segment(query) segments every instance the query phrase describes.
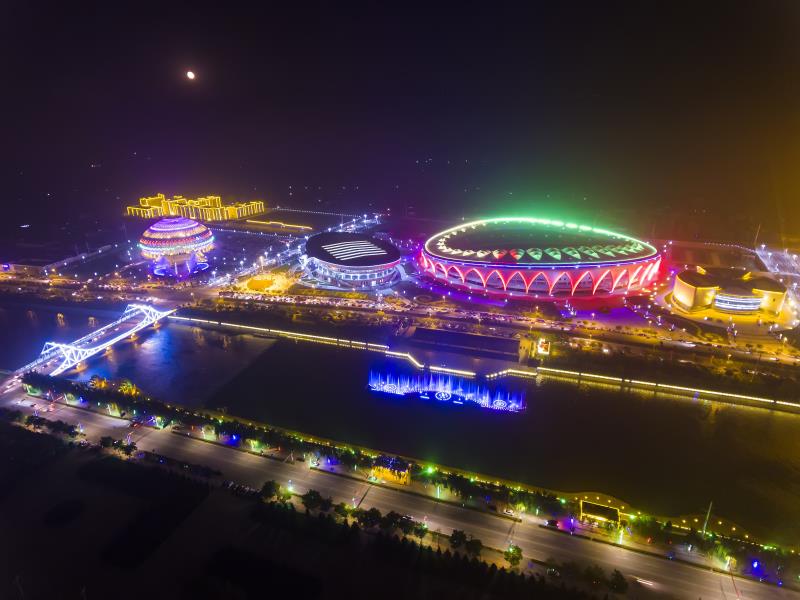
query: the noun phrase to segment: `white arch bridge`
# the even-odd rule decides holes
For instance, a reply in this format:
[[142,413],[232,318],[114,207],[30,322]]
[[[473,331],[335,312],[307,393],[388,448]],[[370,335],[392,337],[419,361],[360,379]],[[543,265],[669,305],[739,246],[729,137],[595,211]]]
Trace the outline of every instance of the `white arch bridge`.
[[71,343],[47,342],[36,360],[16,370],[17,375],[32,370],[46,370],[53,367],[49,374],[55,376],[104,351],[114,344],[159,321],[175,311],[175,309],[161,311],[148,305],[138,304],[129,304],[120,318],[109,324],[102,327]]

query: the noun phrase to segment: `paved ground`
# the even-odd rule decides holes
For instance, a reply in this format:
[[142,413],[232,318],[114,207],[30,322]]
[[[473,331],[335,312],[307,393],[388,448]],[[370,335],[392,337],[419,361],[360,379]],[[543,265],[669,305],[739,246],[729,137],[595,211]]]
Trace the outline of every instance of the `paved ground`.
[[[619,568],[626,576],[638,578],[647,587],[681,598],[759,599],[791,598],[800,600],[800,593],[705,570],[695,567],[545,529],[530,521],[517,523],[501,517],[434,501],[430,499],[311,469],[304,462],[289,464],[197,440],[165,430],[145,428],[130,430],[126,421],[58,404],[55,411],[44,416],[81,424],[90,440],[96,441],[105,434],[120,440],[130,432],[139,449],[150,450],[181,460],[207,465],[222,471],[224,478],[258,488],[267,480],[273,479],[302,494],[311,487],[337,501],[357,502],[364,508],[376,507],[383,512],[393,510],[427,522],[431,530],[448,533],[453,529],[461,529],[481,539],[485,545],[501,549],[511,541],[522,547],[523,557],[543,560],[553,558],[559,561],[573,560],[597,563],[608,572]],[[31,402],[18,388],[1,395],[0,404],[29,411]]]

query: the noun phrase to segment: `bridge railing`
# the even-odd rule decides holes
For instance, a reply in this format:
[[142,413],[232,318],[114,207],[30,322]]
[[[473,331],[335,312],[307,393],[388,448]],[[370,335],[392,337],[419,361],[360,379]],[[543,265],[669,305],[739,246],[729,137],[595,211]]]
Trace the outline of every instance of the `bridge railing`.
[[[98,353],[131,334],[173,313],[174,309],[161,311],[148,305],[136,304],[129,304],[119,319],[88,334],[69,344],[65,344],[54,342],[47,342],[39,356],[33,361],[16,370],[15,373],[20,374],[36,368],[60,355],[64,360],[51,374],[58,374],[70,368],[79,362]],[[137,315],[141,315],[145,318],[129,331],[114,337],[94,347],[86,347],[87,343],[95,340],[117,326]]]

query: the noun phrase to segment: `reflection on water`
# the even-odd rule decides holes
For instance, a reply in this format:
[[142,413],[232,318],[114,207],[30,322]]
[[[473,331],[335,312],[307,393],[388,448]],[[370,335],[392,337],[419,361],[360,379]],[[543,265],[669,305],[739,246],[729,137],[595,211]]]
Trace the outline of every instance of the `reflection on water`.
[[89,379],[93,374],[110,379],[131,379],[150,396],[170,402],[180,403],[190,406],[201,406],[223,384],[234,377],[272,344],[272,340],[250,336],[232,336],[222,333],[174,323],[156,329],[146,329],[133,341],[127,340],[114,346],[112,352],[105,354],[105,360],[90,361],[85,369],[78,373],[69,373],[80,379]]
[[[69,342],[79,338],[98,326],[112,321],[119,315],[114,311],[102,311],[78,308],[66,310],[44,307],[31,307],[0,304],[0,330],[3,342],[0,346],[0,369],[12,371],[33,360],[39,355],[46,341]],[[91,315],[95,315],[95,325],[88,323]]]
[[524,394],[507,390],[497,386],[492,390],[487,385],[460,377],[438,373],[413,374],[391,371],[386,372],[371,370],[369,377],[369,388],[373,391],[407,397],[413,396],[426,400],[433,398],[438,401],[460,405],[466,402],[488,409],[516,412],[524,409]]
[[[325,437],[562,490],[598,490],[660,514],[702,513],[711,500],[721,516],[738,521],[777,542],[794,542],[800,535],[800,416],[639,391],[622,393],[615,386],[581,385],[550,380],[524,381],[526,411],[467,410],[447,403],[410,402],[399,396],[377,396],[365,387],[371,372],[396,372],[399,363],[376,354],[202,329],[172,322],[156,330],[144,330],[135,342],[124,341],[106,356],[94,359],[76,376],[84,380],[95,374],[114,379],[127,378],[155,397],[192,406],[228,407],[229,412]],[[6,327],[8,343],[0,346],[2,363],[14,368],[32,359],[48,339],[70,341],[88,332],[88,314],[64,310],[66,327],[57,327],[55,312],[0,309],[0,326]],[[112,319],[94,312],[101,324]]]

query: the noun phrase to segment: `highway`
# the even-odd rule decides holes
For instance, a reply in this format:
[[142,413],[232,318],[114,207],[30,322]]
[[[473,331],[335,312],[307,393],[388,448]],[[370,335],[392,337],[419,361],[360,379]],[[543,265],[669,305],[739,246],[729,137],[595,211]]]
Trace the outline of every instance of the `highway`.
[[[105,434],[120,440],[129,434],[140,450],[152,450],[169,457],[218,469],[223,477],[258,489],[265,481],[273,479],[284,485],[291,485],[294,492],[301,494],[312,487],[337,502],[359,503],[362,508],[376,507],[383,512],[393,510],[427,522],[430,530],[448,534],[454,529],[460,529],[480,539],[487,547],[504,548],[512,541],[523,550],[523,565],[530,559],[598,563],[607,573],[618,568],[627,578],[636,578],[649,588],[678,598],[763,599],[800,599],[800,593],[755,581],[737,578],[662,558],[572,536],[542,527],[532,519],[516,522],[498,515],[468,509],[427,498],[310,468],[306,462],[287,463],[227,448],[168,431],[149,428],[129,429],[127,421],[58,404],[52,412],[42,412],[42,416],[81,425],[90,441],[96,441]],[[0,405],[30,413],[35,403],[41,410],[45,405],[42,401],[25,396],[17,386],[3,392]]]

